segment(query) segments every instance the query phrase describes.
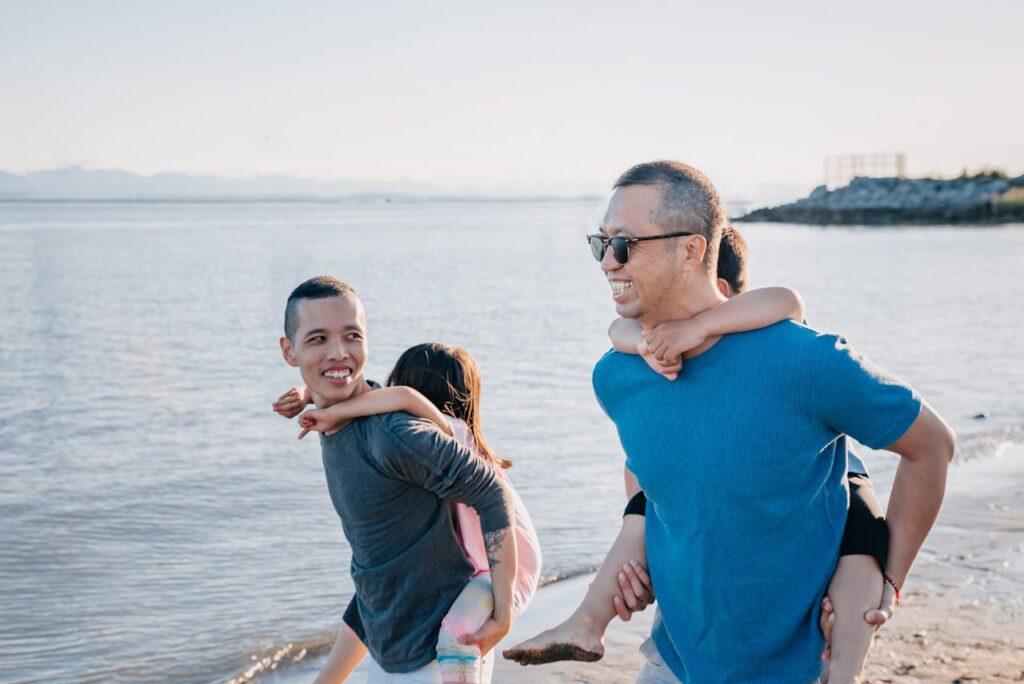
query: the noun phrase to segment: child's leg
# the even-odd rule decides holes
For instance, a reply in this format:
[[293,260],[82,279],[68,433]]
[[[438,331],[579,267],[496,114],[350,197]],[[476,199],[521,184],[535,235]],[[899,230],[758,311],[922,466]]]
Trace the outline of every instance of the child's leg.
[[490,575],[483,574],[472,579],[455,600],[442,622],[437,645],[437,659],[443,684],[460,683],[477,684],[481,681],[481,656],[479,648],[475,645],[466,645],[459,643],[458,638],[476,631],[493,614],[493,595]]
[[366,647],[348,625],[343,623],[341,629],[324,666],[313,684],[339,684],[345,681],[367,652]]
[[620,532],[605,558],[579,607],[565,622],[503,652],[504,657],[518,662],[523,665],[540,664],[564,660],[596,661],[604,656],[604,632],[616,613],[612,598],[620,593],[618,577],[621,567],[631,560],[637,560],[646,566],[645,537],[645,520],[643,515],[628,514],[624,516]]
[[865,613],[879,606],[884,585],[882,570],[887,559],[888,531],[881,509],[867,476],[850,474],[848,478],[850,487],[850,507],[838,564],[827,591],[834,607],[835,623],[832,629],[831,657],[828,670],[829,684],[847,684],[858,680],[873,638],[874,627],[864,620]]
[[867,555],[847,555],[841,557],[828,589],[828,594],[833,604],[836,618],[832,630],[832,644],[829,665],[829,684],[847,684],[858,681],[873,638],[874,628],[864,620],[864,613],[879,606],[883,587],[882,573],[875,558]]

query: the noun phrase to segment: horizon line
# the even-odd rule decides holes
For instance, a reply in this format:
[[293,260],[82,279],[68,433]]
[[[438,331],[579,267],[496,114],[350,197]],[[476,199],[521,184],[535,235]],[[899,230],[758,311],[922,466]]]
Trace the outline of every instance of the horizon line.
[[0,204],[216,204],[267,204],[271,203],[312,204],[334,204],[354,202],[383,203],[461,202],[502,203],[602,201],[606,198],[600,195],[471,195],[445,194],[423,196],[403,194],[375,193],[356,193],[349,195],[328,196],[308,195],[249,195],[193,196],[157,195],[146,197],[118,196],[90,197],[60,197],[0,196]]

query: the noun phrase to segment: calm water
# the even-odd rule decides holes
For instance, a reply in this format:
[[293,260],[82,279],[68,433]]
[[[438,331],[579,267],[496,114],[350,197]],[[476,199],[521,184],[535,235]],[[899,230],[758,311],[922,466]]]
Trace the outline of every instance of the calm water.
[[[607,287],[581,236],[600,220],[600,202],[530,204],[434,203],[400,205],[0,205],[0,677],[0,681],[220,681],[244,669],[253,655],[289,641],[319,637],[336,625],[350,592],[347,549],[325,489],[316,440],[296,441],[297,428],[270,412],[270,402],[299,378],[281,359],[277,346],[284,300],[294,285],[312,275],[334,273],[359,290],[369,311],[371,351],[368,375],[381,380],[399,351],[419,341],[442,340],[467,346],[483,367],[485,428],[494,447],[517,463],[511,475],[539,528],[548,575],[595,565],[617,528],[622,458],[613,430],[591,397],[590,368],[607,346],[604,333],[613,311]],[[914,383],[961,433],[965,456],[982,458],[1024,426],[1023,316],[1024,226],[969,229],[827,229],[748,225],[753,285],[784,284],[803,292],[814,325],[843,332],[875,360]],[[892,460],[871,453],[868,460],[880,479],[892,471]]]

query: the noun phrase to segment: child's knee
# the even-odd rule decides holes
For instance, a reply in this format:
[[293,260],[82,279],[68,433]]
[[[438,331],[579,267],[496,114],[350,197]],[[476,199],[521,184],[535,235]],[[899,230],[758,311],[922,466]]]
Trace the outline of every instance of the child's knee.
[[862,585],[878,586],[880,591],[882,586],[882,570],[874,556],[865,554],[850,554],[839,557],[833,579],[840,579],[845,582],[856,583]]
[[881,570],[873,556],[856,554],[841,556],[827,592],[835,604],[842,604],[846,611],[876,608],[883,592],[883,582]]
[[474,645],[464,645],[459,642],[459,637],[471,633],[476,630],[452,630],[442,622],[442,626],[438,634],[438,639],[436,647],[439,658],[448,653],[466,653],[475,651],[476,655],[479,656],[479,648]]

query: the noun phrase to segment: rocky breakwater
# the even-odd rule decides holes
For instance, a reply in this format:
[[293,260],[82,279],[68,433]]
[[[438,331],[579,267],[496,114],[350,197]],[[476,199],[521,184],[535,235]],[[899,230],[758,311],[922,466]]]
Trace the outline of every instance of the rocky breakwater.
[[756,210],[735,220],[750,222],[777,222],[826,225],[981,224],[1024,222],[1024,175],[1012,179],[1000,174],[983,174],[946,180],[926,178],[879,178],[857,177],[846,186],[832,190],[820,185],[807,197],[790,204]]

